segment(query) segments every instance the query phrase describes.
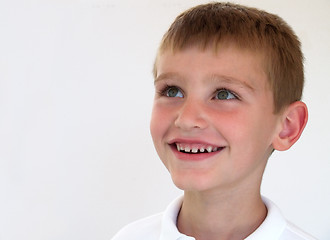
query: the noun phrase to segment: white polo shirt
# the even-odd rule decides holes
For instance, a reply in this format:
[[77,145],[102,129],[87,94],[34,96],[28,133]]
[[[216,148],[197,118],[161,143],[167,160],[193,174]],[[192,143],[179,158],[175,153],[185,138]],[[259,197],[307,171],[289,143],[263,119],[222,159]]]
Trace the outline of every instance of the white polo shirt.
[[[180,197],[171,203],[163,213],[139,220],[128,225],[118,232],[111,240],[195,240],[195,238],[187,236],[179,232],[176,225],[177,217],[183,201],[183,197]],[[265,221],[251,234],[244,240],[316,240],[316,239],[298,228],[284,218],[277,207],[269,200],[263,197],[263,201],[267,208],[268,212]]]

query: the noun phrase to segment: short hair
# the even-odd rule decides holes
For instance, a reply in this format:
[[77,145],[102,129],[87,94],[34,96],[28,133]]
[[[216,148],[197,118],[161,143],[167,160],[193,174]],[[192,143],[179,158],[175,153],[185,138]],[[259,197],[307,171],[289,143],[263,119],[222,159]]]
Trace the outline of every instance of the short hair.
[[[199,5],[185,11],[178,16],[164,35],[157,53],[157,57],[162,53],[168,50],[175,51],[182,50],[188,47],[195,46],[205,50],[208,47],[213,46],[216,52],[221,44],[232,44],[241,49],[248,49],[262,55],[265,59],[264,69],[269,81],[269,86],[273,93],[274,103],[274,113],[278,113],[286,106],[301,99],[303,90],[304,80],[303,53],[302,54],[300,41],[291,28],[283,19],[278,16],[258,9],[231,3],[226,3],[214,2],[211,3]],[[156,59],[153,72],[155,78],[157,75],[157,58]]]

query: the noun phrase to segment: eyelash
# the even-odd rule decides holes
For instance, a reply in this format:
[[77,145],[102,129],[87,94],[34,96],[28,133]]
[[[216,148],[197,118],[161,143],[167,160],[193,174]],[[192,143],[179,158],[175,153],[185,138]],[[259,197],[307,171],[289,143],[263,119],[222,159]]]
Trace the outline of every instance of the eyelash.
[[[235,98],[235,99],[240,100],[240,97],[234,92],[226,88],[220,88],[218,89],[214,92],[214,96],[216,96],[218,92],[219,93],[221,91],[226,91],[233,95]],[[226,100],[230,100],[232,99],[228,99]]]
[[[158,95],[162,96],[166,96],[167,98],[167,91],[172,88],[176,88],[183,93],[183,91],[178,87],[174,85],[169,85],[167,84],[163,87],[158,91],[157,90]],[[235,99],[240,100],[240,97],[234,92],[226,88],[219,88],[217,89],[216,89],[213,95],[214,95],[213,99],[216,99],[216,96],[219,91],[227,91],[235,97]],[[220,100],[219,98],[218,100]],[[231,100],[230,98],[229,100]]]
[[182,89],[174,85],[169,85],[167,84],[158,91],[156,92],[161,96],[167,96],[167,91],[172,88],[176,88],[183,93],[183,91],[181,90]]

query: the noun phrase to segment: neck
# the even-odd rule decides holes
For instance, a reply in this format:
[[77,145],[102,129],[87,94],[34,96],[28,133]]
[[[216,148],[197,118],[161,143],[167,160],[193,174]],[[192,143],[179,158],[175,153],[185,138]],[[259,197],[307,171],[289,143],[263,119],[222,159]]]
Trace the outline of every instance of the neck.
[[224,193],[201,192],[185,192],[183,204],[178,217],[178,227],[179,231],[189,236],[193,236],[197,240],[229,240],[244,239],[257,229],[264,220],[267,214],[267,210],[261,198],[259,191],[255,191],[254,194],[245,191],[239,194],[237,190]]

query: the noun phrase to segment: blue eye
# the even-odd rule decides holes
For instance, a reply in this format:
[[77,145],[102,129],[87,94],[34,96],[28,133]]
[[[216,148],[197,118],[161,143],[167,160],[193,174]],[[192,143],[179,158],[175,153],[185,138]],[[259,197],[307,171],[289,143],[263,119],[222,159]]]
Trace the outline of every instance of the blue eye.
[[216,94],[215,98],[221,100],[237,99],[236,95],[234,94],[230,91],[226,89],[220,89],[222,90],[218,90],[216,93]]
[[179,88],[177,87],[171,86],[173,87],[168,87],[165,91],[165,95],[168,97],[178,97],[182,98],[183,96],[183,94]]

